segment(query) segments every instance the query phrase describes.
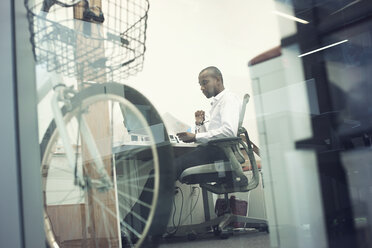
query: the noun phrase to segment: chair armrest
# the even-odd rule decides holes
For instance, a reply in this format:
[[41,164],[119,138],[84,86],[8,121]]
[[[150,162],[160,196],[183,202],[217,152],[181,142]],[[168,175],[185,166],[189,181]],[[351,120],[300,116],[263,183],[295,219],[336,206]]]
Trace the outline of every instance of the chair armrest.
[[228,148],[232,149],[234,155],[238,162],[241,164],[245,162],[245,158],[243,154],[240,152],[239,145],[242,141],[241,137],[223,137],[225,138],[220,138],[211,140],[203,145],[208,146],[208,145],[213,146],[217,146],[223,149],[227,157],[228,157],[228,150],[225,149]]
[[225,138],[220,138],[211,140],[206,143],[206,144],[211,145],[219,144],[224,143],[238,142],[242,139],[239,137],[223,137]]

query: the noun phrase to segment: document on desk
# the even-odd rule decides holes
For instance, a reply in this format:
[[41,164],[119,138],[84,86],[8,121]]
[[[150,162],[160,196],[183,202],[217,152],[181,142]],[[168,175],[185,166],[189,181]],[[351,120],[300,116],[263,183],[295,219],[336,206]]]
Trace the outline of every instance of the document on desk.
[[165,113],[162,117],[167,129],[168,133],[174,135],[178,133],[183,132],[190,130],[191,130],[191,127],[188,125],[179,120],[175,117],[169,113]]
[[187,143],[182,142],[178,143],[173,143],[172,146],[175,147],[196,147],[200,144],[196,143]]

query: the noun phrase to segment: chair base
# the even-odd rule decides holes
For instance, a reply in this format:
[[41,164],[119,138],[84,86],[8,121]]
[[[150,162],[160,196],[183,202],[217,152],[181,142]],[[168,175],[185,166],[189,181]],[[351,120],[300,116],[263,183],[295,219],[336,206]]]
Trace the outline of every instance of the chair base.
[[223,215],[199,224],[184,225],[179,227],[177,231],[176,236],[181,236],[194,237],[198,234],[205,234],[209,232],[213,231],[216,236],[220,236],[222,238],[226,238],[226,233],[229,231],[228,228],[229,225],[236,222],[240,223],[244,223],[244,228],[254,228],[260,231],[268,231],[268,224],[267,220],[263,219],[249,217],[227,213]]

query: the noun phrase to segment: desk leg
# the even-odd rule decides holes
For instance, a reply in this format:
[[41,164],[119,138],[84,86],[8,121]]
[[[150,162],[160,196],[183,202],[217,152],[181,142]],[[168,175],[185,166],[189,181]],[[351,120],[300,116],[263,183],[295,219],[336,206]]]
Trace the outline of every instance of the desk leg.
[[203,188],[202,189],[203,204],[204,210],[205,221],[207,221],[211,220],[211,213],[215,212],[214,211],[213,197],[212,193]]

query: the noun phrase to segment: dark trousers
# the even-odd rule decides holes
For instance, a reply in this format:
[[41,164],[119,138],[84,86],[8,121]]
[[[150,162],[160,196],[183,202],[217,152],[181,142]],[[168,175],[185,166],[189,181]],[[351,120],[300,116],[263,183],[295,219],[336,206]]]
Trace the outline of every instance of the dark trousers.
[[176,179],[180,178],[179,177],[185,169],[195,166],[212,163],[222,160],[226,161],[228,160],[223,150],[216,146],[198,146],[196,149],[188,153],[182,155],[176,158],[175,159],[175,164],[174,162],[176,173]]

